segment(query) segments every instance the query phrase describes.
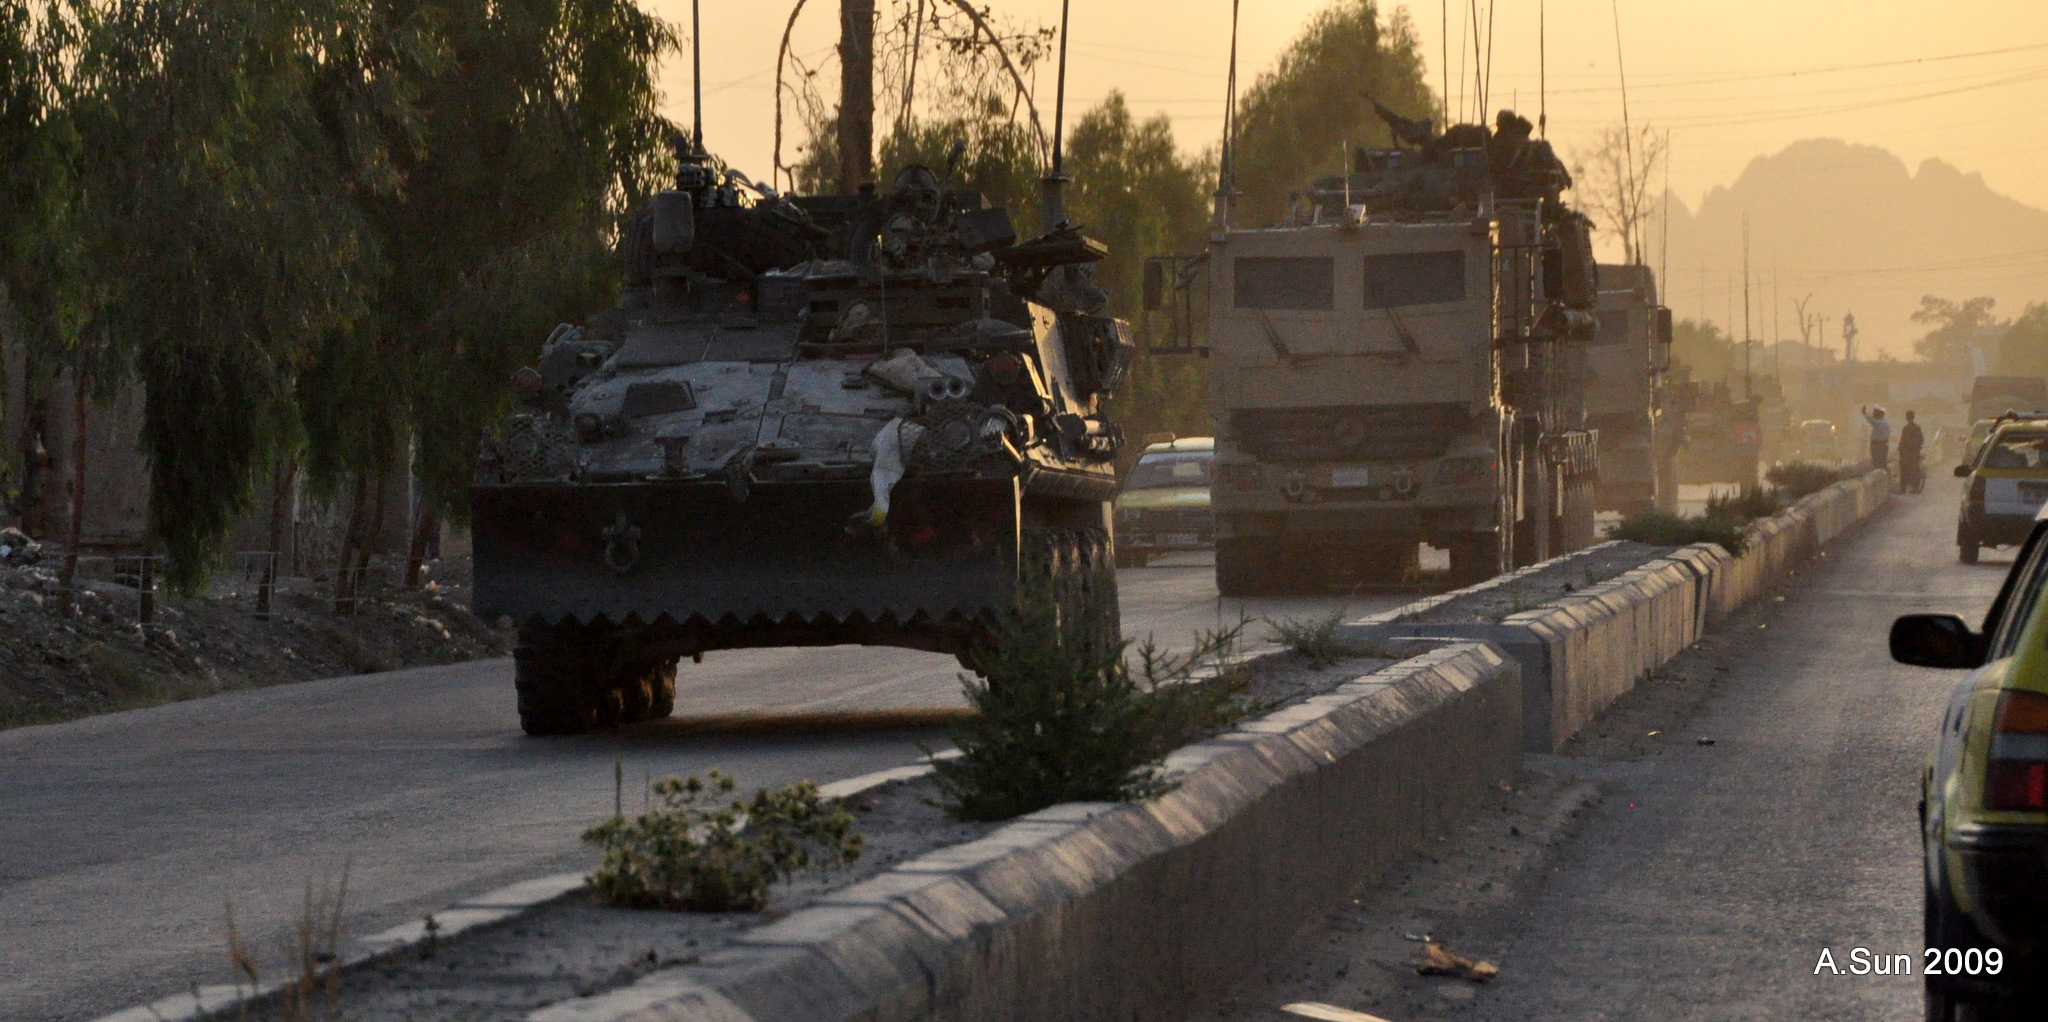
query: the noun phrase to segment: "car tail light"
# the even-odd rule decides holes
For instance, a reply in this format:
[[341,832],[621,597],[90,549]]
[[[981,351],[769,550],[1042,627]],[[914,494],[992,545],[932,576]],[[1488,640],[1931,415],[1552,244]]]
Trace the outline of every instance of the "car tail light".
[[1991,810],[2048,811],[2048,695],[2030,692],[2009,691],[2002,694],[1997,708],[1987,773],[1985,807]]
[[1445,458],[1438,466],[1436,481],[1442,486],[1463,486],[1481,482],[1489,476],[1491,468],[1497,468],[1497,461],[1489,465],[1488,459],[1477,457]]

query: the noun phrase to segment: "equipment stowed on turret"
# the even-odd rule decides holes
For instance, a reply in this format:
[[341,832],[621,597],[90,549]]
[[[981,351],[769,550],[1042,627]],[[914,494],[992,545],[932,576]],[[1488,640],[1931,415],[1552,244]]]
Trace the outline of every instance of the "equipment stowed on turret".
[[848,644],[888,645],[953,653],[966,663],[1023,571],[1042,571],[1093,615],[1106,642],[1118,634],[1108,515],[1121,432],[1101,414],[1132,353],[1127,323],[1099,314],[1103,301],[1081,271],[1107,251],[1069,223],[1019,244],[1008,215],[926,167],[906,168],[887,191],[790,199],[709,166],[699,155],[685,157],[676,188],[657,195],[621,239],[627,272],[620,306],[552,335],[535,366],[517,375],[521,406],[485,444],[474,489],[477,612],[520,622],[517,679],[522,724],[529,733],[566,733],[669,713],[677,658],[727,648]]
[[1412,147],[1357,150],[1348,176],[1324,179],[1297,196],[1285,221],[1255,230],[1219,226],[1206,257],[1217,457],[1213,502],[1218,520],[1217,583],[1225,595],[1307,590],[1337,582],[1393,585],[1411,575],[1421,540],[1450,551],[1454,574],[1467,582],[1590,544],[1597,436],[1587,430],[1581,393],[1597,286],[1588,221],[1559,200],[1570,176],[1527,121],[1504,110],[1493,128],[1461,124],[1438,136],[1427,122],[1388,118]]

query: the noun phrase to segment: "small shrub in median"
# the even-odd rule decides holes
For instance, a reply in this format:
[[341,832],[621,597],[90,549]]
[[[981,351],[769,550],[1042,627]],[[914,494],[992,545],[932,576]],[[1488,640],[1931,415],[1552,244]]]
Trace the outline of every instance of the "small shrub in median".
[[1776,514],[1785,507],[1785,503],[1775,490],[1758,485],[1750,484],[1741,486],[1737,493],[1711,496],[1705,503],[1704,517],[1709,520],[1727,521],[1745,526],[1750,522]]
[[1286,646],[1318,668],[1329,666],[1353,654],[1353,650],[1337,636],[1337,630],[1343,623],[1344,610],[1340,609],[1327,617],[1307,620],[1297,618],[1267,619],[1270,630],[1269,639]]
[[1793,461],[1774,465],[1766,471],[1766,479],[1789,501],[1797,501],[1818,492],[1844,479],[1856,475],[1853,471],[1846,472],[1832,465],[1808,461]]
[[1698,543],[1717,543],[1732,554],[1739,554],[1745,546],[1747,523],[1700,516],[1685,516],[1666,511],[1650,510],[1628,516],[1619,523],[1612,533],[1612,538],[1665,547],[1683,546]]
[[[999,619],[978,659],[983,678],[962,676],[965,697],[976,713],[951,734],[962,755],[936,763],[936,779],[950,812],[964,820],[1001,820],[1067,801],[1122,801],[1151,797],[1170,789],[1158,765],[1172,749],[1211,734],[1235,720],[1242,683],[1225,667],[1244,626],[1199,634],[1194,650],[1182,655],[1163,655],[1150,640],[1136,649],[1136,666],[1126,663],[1127,642],[1101,643],[1087,609],[1063,603],[1052,583],[1020,585],[1011,612]],[[1196,671],[1205,664],[1219,667],[1214,677],[1196,680]]]
[[611,904],[632,907],[658,907],[712,912],[757,911],[764,907],[769,887],[807,868],[828,869],[857,861],[863,843],[850,814],[835,802],[823,799],[814,783],[807,781],[778,790],[760,789],[749,799],[735,798],[736,782],[715,768],[704,777],[670,778],[654,783],[651,794],[658,804],[630,821],[622,813],[584,832],[583,841],[601,847],[603,856],[591,881],[597,898]]

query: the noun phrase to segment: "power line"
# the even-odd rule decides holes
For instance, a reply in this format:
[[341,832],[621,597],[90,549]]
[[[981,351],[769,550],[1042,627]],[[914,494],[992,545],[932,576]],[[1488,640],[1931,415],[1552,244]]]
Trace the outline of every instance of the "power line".
[[[2022,46],[1957,54],[1879,62],[1725,76],[1719,77],[1644,83],[1638,83],[1633,87],[1638,90],[1695,86],[1770,80],[1803,76],[1885,68],[2010,54],[2048,49],[2048,42]],[[1617,91],[1617,87],[1609,85],[1555,90],[1557,94],[1608,93]]]

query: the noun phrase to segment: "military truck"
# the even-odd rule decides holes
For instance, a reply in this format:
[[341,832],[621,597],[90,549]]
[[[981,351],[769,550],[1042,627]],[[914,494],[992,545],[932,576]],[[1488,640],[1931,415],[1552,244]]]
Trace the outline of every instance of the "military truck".
[[[1659,305],[1654,274],[1644,265],[1603,264],[1598,267],[1597,329],[1587,351],[1588,382],[1585,396],[1588,425],[1599,434],[1599,470],[1595,507],[1628,515],[1658,507],[1660,479],[1669,490],[1676,482],[1668,468],[1677,455],[1677,421],[1665,416],[1665,378],[1669,368],[1672,322],[1670,310]],[[1665,495],[1675,503],[1675,492]]]
[[517,621],[516,683],[521,724],[531,734],[559,734],[669,714],[678,658],[743,647],[874,644],[952,653],[970,665],[988,626],[1025,574],[1044,575],[1104,643],[1117,636],[1109,510],[1121,433],[1101,410],[1133,351],[1128,324],[1105,315],[1086,268],[1107,250],[1062,219],[1040,237],[1019,242],[1009,215],[927,167],[906,168],[888,190],[791,199],[689,153],[676,182],[632,219],[621,240],[625,282],[618,307],[557,329],[513,382],[520,405],[484,443],[473,488],[476,611]]
[[1994,418],[2009,411],[2027,412],[2048,410],[2048,382],[2040,377],[1980,376],[1974,379],[1969,407],[1968,422]]
[[1208,251],[1209,325],[1216,446],[1217,586],[1224,595],[1311,590],[1339,579],[1394,585],[1414,571],[1420,542],[1449,550],[1454,575],[1472,581],[1591,543],[1597,436],[1586,428],[1580,390],[1597,291],[1588,220],[1559,201],[1570,175],[1525,119],[1504,110],[1495,127],[1460,125],[1436,135],[1425,122],[1409,147],[1357,150],[1348,175],[1314,182],[1280,223],[1252,229],[1219,228]]
[[1686,404],[1685,444],[1678,461],[1678,480],[1685,484],[1733,483],[1747,485],[1758,483],[1763,437],[1761,422],[1761,400],[1753,396],[1746,398],[1736,395],[1726,382],[1694,382],[1689,383],[1692,391]]

